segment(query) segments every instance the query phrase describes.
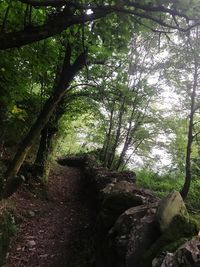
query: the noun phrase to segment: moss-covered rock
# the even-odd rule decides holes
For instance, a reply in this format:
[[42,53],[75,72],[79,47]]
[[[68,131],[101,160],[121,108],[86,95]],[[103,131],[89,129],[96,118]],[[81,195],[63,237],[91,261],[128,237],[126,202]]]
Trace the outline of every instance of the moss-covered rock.
[[179,192],[177,191],[173,191],[161,200],[157,210],[157,220],[160,226],[161,233],[162,232],[166,230],[164,229],[167,229],[169,225],[175,216],[180,215],[184,215],[182,216],[187,217],[189,216],[184,202]]
[[152,260],[162,252],[167,251],[173,252],[181,245],[190,238],[198,234],[198,228],[195,222],[188,217],[187,216],[177,215],[172,220],[169,226],[165,231],[157,240],[145,254],[142,260],[141,265],[142,266],[151,266]]
[[17,229],[15,223],[14,217],[11,212],[7,210],[3,210],[0,214],[0,265],[1,267],[4,262],[5,258],[8,248],[10,240],[10,239],[15,233]]
[[164,254],[159,255],[159,257],[155,258],[152,263],[152,267],[169,266],[178,267],[182,266],[186,267],[199,267],[200,265],[200,256],[199,258],[200,252],[200,237],[196,236],[183,244],[173,253],[168,252]]

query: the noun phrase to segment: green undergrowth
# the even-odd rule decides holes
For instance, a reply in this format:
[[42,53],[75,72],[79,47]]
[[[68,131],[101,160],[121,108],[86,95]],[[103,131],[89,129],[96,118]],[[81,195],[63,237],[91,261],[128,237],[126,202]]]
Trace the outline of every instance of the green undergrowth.
[[2,266],[5,260],[7,252],[9,246],[10,238],[16,233],[17,229],[17,228],[12,210],[10,208],[10,210],[6,208],[0,211],[0,266]]
[[[173,190],[175,190],[180,191],[184,183],[184,178],[177,174],[164,174],[160,175],[151,171],[147,170],[141,170],[137,172],[137,183],[141,186],[145,188],[151,189],[157,196],[162,198],[163,197]],[[200,199],[199,195],[200,189],[200,179],[194,179],[191,184],[189,193],[186,200],[186,204],[188,209],[193,212],[194,211],[200,214]]]
[[196,224],[199,230],[200,230],[200,213],[190,213],[190,217],[191,217],[193,221],[195,221]]

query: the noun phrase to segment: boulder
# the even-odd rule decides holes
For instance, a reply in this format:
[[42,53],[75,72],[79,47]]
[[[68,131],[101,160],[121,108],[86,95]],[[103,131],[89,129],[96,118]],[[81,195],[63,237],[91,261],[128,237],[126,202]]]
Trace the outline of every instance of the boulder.
[[196,237],[191,240],[186,242],[173,253],[168,252],[164,255],[159,256],[159,257],[154,259],[152,263],[152,267],[177,267],[181,266],[188,267],[199,267],[200,265],[200,238]]
[[150,190],[144,189],[139,187],[133,183],[126,181],[118,181],[120,182],[115,181],[115,182],[107,184],[107,186],[103,189],[100,192],[102,199],[106,199],[109,195],[109,197],[112,195],[124,193],[134,195],[135,199],[137,199],[137,201],[136,205],[132,205],[134,206],[151,203],[157,202],[158,200],[158,198],[154,196],[154,195]]
[[137,178],[136,175],[137,174],[133,171],[127,170],[126,171],[122,171],[118,173],[122,176],[122,179],[132,182],[134,182],[135,183]]
[[93,180],[94,180],[94,184],[98,192],[107,186],[108,184],[117,182],[116,176],[112,174],[109,170],[105,168],[100,168],[101,167],[97,168],[93,168],[92,171],[91,175]]
[[173,218],[178,215],[189,216],[185,205],[183,200],[179,192],[177,191],[172,191],[171,193],[161,200],[159,205],[158,208],[156,216],[158,222],[160,226],[160,229],[163,233],[165,229],[167,229]]
[[114,225],[109,232],[110,246],[113,253],[112,266],[122,266],[127,267],[138,266],[142,256],[149,248],[157,238],[159,234],[158,226],[155,221],[155,215],[156,211],[157,203],[153,203],[153,204],[137,206],[138,207],[131,208],[124,212],[118,219]]
[[88,176],[89,175],[92,179],[93,181],[97,190],[99,191],[106,187],[107,185],[111,183],[115,183],[121,181],[127,181],[131,183],[135,183],[136,179],[136,175],[134,172],[130,171],[116,172],[118,171],[111,171],[106,168],[100,167],[95,167],[91,168],[88,168],[86,171]]
[[109,176],[110,175],[114,178],[118,180],[116,181],[127,181],[133,183],[137,182],[136,181],[136,173],[132,171],[128,170],[124,171],[114,171],[110,172]]
[[100,220],[103,225],[107,228],[110,228],[121,214],[130,208],[148,203],[152,203],[157,201],[158,199],[157,198],[153,196],[153,194],[146,190],[142,189],[141,189],[134,184],[126,181],[119,181],[121,182],[112,183],[108,184],[104,189],[100,191],[100,200],[101,204],[100,213]]
[[68,165],[66,166],[78,167],[83,168],[85,166],[86,162],[87,159],[85,155],[81,156],[70,156],[64,157],[57,159],[58,164],[62,165],[63,166]]
[[[159,202],[152,203],[133,207],[127,210],[119,217],[114,225],[109,232],[109,237],[107,243],[109,243],[109,247],[108,251],[111,251],[110,258],[110,266],[123,267],[130,267],[134,266],[141,267],[152,267],[152,260],[161,253],[165,256],[168,251],[168,261],[172,252],[173,252],[190,238],[193,236],[198,234],[198,229],[195,223],[189,219],[189,218],[179,214],[174,217],[168,227],[164,232],[160,232],[160,228],[157,220],[156,219],[156,210]],[[153,261],[157,261],[157,265],[163,259],[159,258]]]
[[196,223],[186,216],[186,217],[182,215],[176,215],[172,220],[168,227],[159,237],[145,254],[143,260],[143,266],[147,267],[152,265],[151,264],[152,260],[162,253],[171,252],[173,252],[179,247],[183,244],[189,239],[198,234],[198,228],[196,224]]

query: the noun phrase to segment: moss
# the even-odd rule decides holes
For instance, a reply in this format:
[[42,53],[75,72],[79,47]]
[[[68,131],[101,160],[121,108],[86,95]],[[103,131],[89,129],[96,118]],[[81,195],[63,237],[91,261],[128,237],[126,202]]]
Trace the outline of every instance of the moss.
[[197,224],[199,230],[200,228],[200,214],[197,214],[191,213],[190,216],[195,223]]
[[162,252],[164,251],[168,251],[173,252],[189,238],[197,234],[198,233],[198,229],[197,225],[193,220],[188,217],[177,215],[172,221],[169,226],[166,230],[157,240],[145,254],[143,258],[141,266],[151,266],[151,263],[154,258]]
[[17,229],[16,227],[14,218],[11,212],[6,210],[0,214],[0,266],[2,266],[4,262],[8,248],[10,240],[11,237],[15,234]]
[[171,252],[177,251],[175,250],[190,239],[188,238],[182,237],[184,238],[181,238],[175,241],[170,243],[164,247],[163,246],[162,251],[166,251]]

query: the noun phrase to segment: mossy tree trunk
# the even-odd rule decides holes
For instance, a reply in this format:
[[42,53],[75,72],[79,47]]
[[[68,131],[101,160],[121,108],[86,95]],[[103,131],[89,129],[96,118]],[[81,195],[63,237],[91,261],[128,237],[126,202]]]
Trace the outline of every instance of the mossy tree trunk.
[[58,124],[60,119],[64,113],[66,109],[66,101],[64,98],[59,104],[51,117],[49,121],[45,126],[41,132],[40,136],[40,140],[38,149],[36,157],[35,162],[36,165],[40,165],[40,175],[43,176],[45,169],[46,164],[49,154],[50,152],[51,154],[51,148],[53,140],[56,135],[56,134],[58,131]]
[[48,153],[51,143],[53,137],[56,133],[58,129],[56,127],[50,126],[47,124],[41,132],[41,134],[39,146],[35,162],[36,165],[39,165],[44,166],[47,158]]
[[16,177],[26,157],[36,138],[37,138],[44,127],[48,122],[52,114],[65,95],[66,91],[70,84],[73,79],[80,69],[85,65],[85,61],[86,57],[85,52],[81,53],[76,59],[72,65],[70,64],[71,56],[71,49],[69,45],[68,45],[63,63],[62,69],[59,74],[58,78],[56,80],[54,87],[53,93],[47,101],[37,119],[24,139],[19,146],[19,148],[14,158],[5,175],[6,183],[3,195],[5,199],[14,193],[19,185],[18,178]]

